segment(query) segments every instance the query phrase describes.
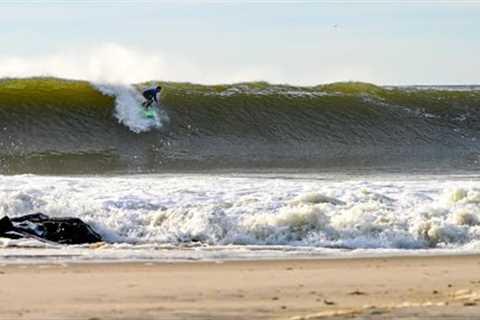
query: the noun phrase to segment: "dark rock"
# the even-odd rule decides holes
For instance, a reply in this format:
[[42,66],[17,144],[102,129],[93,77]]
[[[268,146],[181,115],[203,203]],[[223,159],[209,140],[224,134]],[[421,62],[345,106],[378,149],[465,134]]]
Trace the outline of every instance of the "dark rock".
[[17,232],[10,219],[6,216],[0,219],[0,236],[6,238],[15,239],[19,239],[24,237],[21,233]]
[[39,240],[50,241],[62,244],[79,244],[100,242],[103,239],[94,231],[92,227],[77,218],[72,218],[68,217],[62,218],[53,218],[41,213],[37,213],[14,218],[10,218],[6,216],[0,219],[0,237],[16,239],[23,238],[34,238]]

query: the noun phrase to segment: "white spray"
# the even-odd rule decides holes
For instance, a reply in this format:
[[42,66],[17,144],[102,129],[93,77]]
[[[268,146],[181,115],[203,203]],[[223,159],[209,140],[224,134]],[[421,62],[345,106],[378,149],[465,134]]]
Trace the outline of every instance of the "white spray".
[[161,128],[168,118],[164,112],[157,112],[157,115],[154,119],[146,118],[141,108],[142,98],[136,89],[128,85],[94,84],[94,87],[98,89],[101,93],[115,98],[115,115],[119,122],[128,127],[132,131],[136,133],[146,132],[156,128]]

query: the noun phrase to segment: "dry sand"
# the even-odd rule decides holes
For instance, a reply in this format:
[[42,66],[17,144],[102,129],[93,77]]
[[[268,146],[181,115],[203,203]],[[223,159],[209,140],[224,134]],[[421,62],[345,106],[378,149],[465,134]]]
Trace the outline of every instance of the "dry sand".
[[480,319],[480,256],[450,256],[446,257],[411,257],[317,260],[296,260],[207,263],[122,263],[25,265],[17,264],[0,267],[0,319],[281,319],[322,319],[326,318],[391,319],[430,319],[434,318],[451,319]]

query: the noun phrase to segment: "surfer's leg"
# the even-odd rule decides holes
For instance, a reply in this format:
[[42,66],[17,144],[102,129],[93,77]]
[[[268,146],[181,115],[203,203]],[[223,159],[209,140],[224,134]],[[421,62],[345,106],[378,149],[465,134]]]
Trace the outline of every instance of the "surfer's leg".
[[152,102],[152,99],[149,99],[145,100],[142,104],[143,107],[145,108],[149,108]]

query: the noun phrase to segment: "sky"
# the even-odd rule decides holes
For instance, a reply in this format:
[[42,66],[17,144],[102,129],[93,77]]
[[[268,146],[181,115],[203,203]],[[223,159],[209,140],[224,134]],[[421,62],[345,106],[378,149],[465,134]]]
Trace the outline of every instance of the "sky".
[[400,0],[396,1],[223,1],[179,0],[174,1],[120,0],[55,0],[0,0],[0,77],[54,76],[95,81],[133,83],[151,80],[182,81],[210,84],[250,81],[263,81],[301,85],[313,85],[338,81],[364,81],[382,85],[445,84],[480,84],[480,1],[421,1]]

